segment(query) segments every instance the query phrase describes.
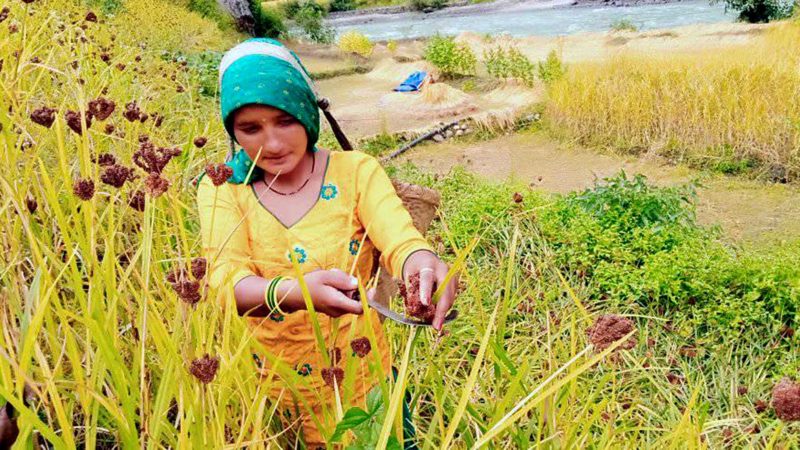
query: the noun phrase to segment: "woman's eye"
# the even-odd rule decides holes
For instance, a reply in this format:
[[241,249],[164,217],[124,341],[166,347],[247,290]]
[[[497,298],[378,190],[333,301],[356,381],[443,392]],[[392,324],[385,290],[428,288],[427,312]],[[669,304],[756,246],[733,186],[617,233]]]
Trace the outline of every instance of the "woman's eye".
[[294,118],[290,117],[285,117],[281,119],[280,119],[278,123],[283,126],[287,126],[292,125],[297,122],[296,121]]

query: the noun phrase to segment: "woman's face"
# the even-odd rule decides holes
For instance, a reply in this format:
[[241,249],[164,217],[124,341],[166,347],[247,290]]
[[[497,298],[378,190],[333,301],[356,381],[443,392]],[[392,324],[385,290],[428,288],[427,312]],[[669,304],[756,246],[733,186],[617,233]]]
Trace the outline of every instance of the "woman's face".
[[264,105],[246,105],[237,110],[234,114],[233,129],[236,140],[259,168],[273,175],[278,173],[287,174],[292,172],[302,160],[308,145],[308,138],[304,126],[295,118],[289,114],[279,109]]

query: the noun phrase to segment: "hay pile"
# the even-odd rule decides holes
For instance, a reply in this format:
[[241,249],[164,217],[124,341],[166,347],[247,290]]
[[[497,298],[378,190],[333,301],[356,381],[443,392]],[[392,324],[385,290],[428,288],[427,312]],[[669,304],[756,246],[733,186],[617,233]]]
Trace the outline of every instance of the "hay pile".
[[407,93],[394,92],[384,95],[379,102],[379,107],[394,114],[402,114],[416,117],[437,118],[455,117],[475,112],[479,109],[472,101],[472,97],[464,92],[443,83],[432,83],[424,86],[421,92]]
[[391,58],[385,58],[378,62],[375,66],[365,77],[372,80],[399,84],[407,78],[413,72],[422,70],[431,73],[434,69],[427,61],[418,61],[407,63],[399,63]]

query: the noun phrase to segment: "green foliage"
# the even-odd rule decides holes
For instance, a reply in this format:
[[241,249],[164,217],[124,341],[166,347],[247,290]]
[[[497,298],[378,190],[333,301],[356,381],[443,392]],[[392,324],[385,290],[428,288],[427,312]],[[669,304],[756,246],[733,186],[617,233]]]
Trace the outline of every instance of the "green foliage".
[[410,6],[418,11],[433,10],[444,8],[446,5],[446,0],[410,0]]
[[621,31],[629,31],[634,32],[638,31],[638,28],[631,20],[622,18],[624,19],[618,19],[613,21],[611,25],[611,30],[620,32]]
[[283,22],[283,18],[278,11],[271,9],[263,8],[259,0],[248,0],[253,16],[254,22],[253,26],[254,32],[254,36],[259,37],[264,37],[277,38],[286,34],[287,28]]
[[358,146],[360,150],[373,156],[378,156],[388,151],[395,150],[401,143],[399,139],[393,135],[388,133],[382,133],[378,135],[360,142]]
[[541,80],[547,84],[549,84],[563,77],[566,72],[566,68],[561,59],[555,50],[552,50],[548,55],[545,61],[537,63],[538,75]]
[[497,47],[484,52],[484,60],[488,73],[492,76],[499,79],[513,79],[518,80],[531,87],[534,83],[535,79],[536,66],[524,55],[517,48],[512,46],[507,48],[503,47]]
[[476,66],[477,60],[471,49],[466,45],[456,43],[454,38],[442,36],[437,34],[430,39],[425,50],[425,59],[432,63],[441,73],[445,78],[450,77],[474,75],[476,71]]
[[234,22],[231,16],[221,8],[217,0],[189,0],[187,7],[190,10],[197,13],[203,17],[207,18],[216,22],[218,26],[221,30],[228,30],[233,28]]
[[589,189],[563,197],[554,208],[541,215],[540,229],[549,247],[555,252],[557,265],[587,282],[591,299],[623,305],[633,303],[663,311],[674,311],[693,325],[698,335],[725,334],[734,337],[756,327],[774,330],[796,323],[796,306],[800,298],[800,272],[796,256],[793,261],[772,257],[739,256],[715,239],[715,233],[696,224],[694,210],[694,186],[663,188],[650,186],[641,175],[630,179],[622,173]]
[[[800,302],[800,255],[797,246],[763,254],[742,253],[716,240],[718,231],[698,225],[695,216],[695,186],[654,187],[642,176],[629,177],[623,173],[598,183],[592,188],[552,199],[517,185],[486,183],[459,167],[443,178],[432,177],[408,166],[393,169],[397,177],[436,188],[442,195],[442,212],[455,245],[463,248],[476,234],[484,236],[475,254],[479,264],[492,264],[484,260],[510,240],[511,231],[516,224],[532,239],[522,254],[536,255],[537,260],[551,260],[554,267],[582,286],[583,296],[591,302],[603,302],[604,308],[644,310],[646,314],[668,315],[672,320],[685,326],[684,332],[714,343],[721,336],[738,340],[754,330],[764,330],[776,336],[786,326],[800,326],[797,306]],[[521,206],[510,201],[514,191],[524,193],[524,202]],[[535,213],[523,213],[521,208]]]
[[[481,181],[462,167],[458,166],[445,177],[440,178],[425,174],[412,166],[407,165],[396,169],[395,175],[415,183],[429,186],[439,191],[442,196],[442,213],[446,220],[455,245],[462,249],[477,235],[484,233],[476,254],[486,254],[491,247],[505,246],[504,242],[511,238],[508,233],[513,221],[509,211],[514,206],[510,190],[515,187],[505,184],[489,184]],[[538,196],[531,193],[528,202],[536,203],[543,202]],[[515,186],[521,190],[523,186]]]
[[216,97],[218,93],[218,70],[220,62],[224,52],[208,50],[206,51],[189,53],[162,51],[160,55],[161,59],[165,61],[178,62],[187,62],[188,71],[196,80],[200,94],[207,97]]
[[347,11],[356,9],[357,5],[355,0],[332,0],[329,5],[329,11],[333,12],[342,11]]
[[330,130],[326,129],[321,131],[317,144],[316,144],[318,148],[329,150],[341,150],[341,147],[336,139],[334,134]]
[[771,21],[784,19],[792,16],[793,10],[796,6],[797,2],[793,0],[724,0],[726,10],[733,10],[739,12],[738,20],[751,23],[766,23]]
[[335,30],[323,22],[327,12],[324,7],[312,0],[293,0],[283,5],[284,11],[287,17],[294,20],[297,25],[310,40],[317,43],[329,44],[333,42],[335,37]]

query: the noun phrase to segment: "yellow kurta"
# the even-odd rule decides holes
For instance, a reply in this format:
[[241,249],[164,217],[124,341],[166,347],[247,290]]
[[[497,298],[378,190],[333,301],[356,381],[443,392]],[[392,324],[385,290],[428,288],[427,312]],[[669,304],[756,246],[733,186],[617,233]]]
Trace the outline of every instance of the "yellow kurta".
[[[254,275],[269,279],[279,275],[294,276],[295,270],[289,258],[291,251],[305,273],[320,269],[340,269],[349,273],[355,262],[355,273],[365,284],[373,269],[373,247],[381,251],[381,261],[396,278],[401,276],[403,264],[409,255],[417,250],[430,248],[422,235],[417,231],[385,172],[374,158],[359,152],[330,152],[320,193],[316,203],[299,221],[286,227],[260,203],[252,186],[227,183],[215,188],[207,176],[200,181],[197,196],[204,252],[209,262],[209,285],[223,294],[230,295],[235,284],[243,278]],[[317,415],[324,405],[329,411],[333,404],[332,389],[324,384],[321,374],[324,364],[316,343],[308,312],[303,310],[283,316],[274,315],[269,318],[247,318],[248,323],[264,350],[279,358],[309,382],[307,386],[295,385]],[[339,348],[343,358],[352,358],[349,342],[352,316],[339,317],[339,330],[334,334],[332,318],[319,314],[321,327],[328,349]],[[389,375],[389,349],[376,312],[370,310],[385,375]],[[322,443],[323,439],[314,423],[306,416],[303,421],[303,430],[307,443]],[[355,404],[361,404],[372,383],[354,383],[353,391],[344,393]],[[295,402],[279,382],[271,394],[276,398],[281,397],[287,407]],[[366,317],[359,316],[356,323],[355,337],[365,336]],[[370,380],[366,362],[360,359],[357,380]],[[368,231],[368,240],[364,241],[364,233]]]

